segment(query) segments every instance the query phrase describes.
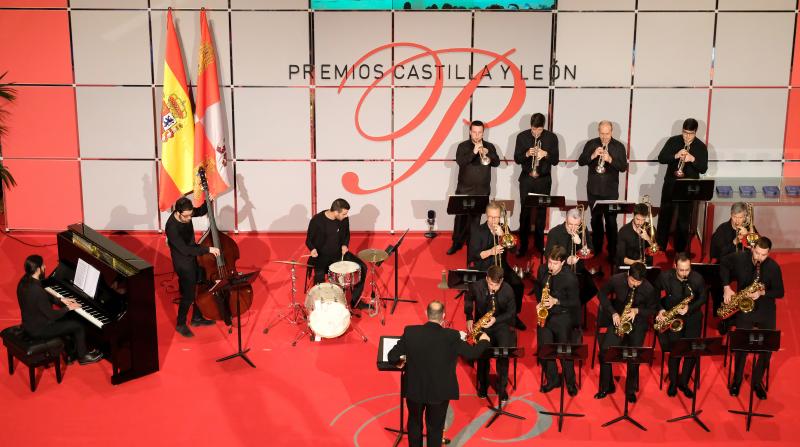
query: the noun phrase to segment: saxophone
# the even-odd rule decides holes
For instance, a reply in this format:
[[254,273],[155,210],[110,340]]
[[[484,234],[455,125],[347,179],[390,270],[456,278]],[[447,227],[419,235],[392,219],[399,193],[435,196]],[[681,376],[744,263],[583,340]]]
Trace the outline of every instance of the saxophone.
[[752,312],[755,306],[754,300],[749,297],[750,294],[764,289],[764,284],[760,282],[760,274],[761,264],[759,261],[756,265],[756,276],[754,280],[750,285],[739,291],[734,295],[728,303],[723,303],[717,311],[717,316],[723,319],[728,319],[739,311],[746,313]]
[[619,325],[615,330],[617,336],[622,337],[632,331],[633,327],[631,311],[636,289],[636,287],[632,287],[629,293],[628,301],[625,306],[621,315],[621,320]]
[[471,344],[476,344],[481,333],[485,332],[484,331],[483,325],[489,322],[493,317],[496,310],[495,301],[495,297],[493,293],[490,296],[491,305],[489,311],[485,314],[477,321],[474,323],[469,335],[468,334],[467,341]]
[[549,299],[550,296],[549,291],[549,285],[551,276],[549,272],[544,286],[541,292],[540,300],[536,307],[538,327],[544,327],[549,314],[549,310],[543,303],[544,300]]
[[679,332],[683,329],[684,323],[683,319],[679,318],[678,310],[682,307],[689,304],[694,297],[693,292],[690,286],[686,284],[689,294],[679,303],[664,314],[664,320],[655,322],[654,327],[655,330],[661,332],[666,332],[668,329],[674,332]]

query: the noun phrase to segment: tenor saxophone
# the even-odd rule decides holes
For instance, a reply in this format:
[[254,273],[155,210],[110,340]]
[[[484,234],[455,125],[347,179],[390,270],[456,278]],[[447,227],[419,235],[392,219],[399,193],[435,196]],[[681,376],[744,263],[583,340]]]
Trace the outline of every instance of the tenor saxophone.
[[636,289],[636,286],[630,289],[628,300],[623,310],[621,317],[620,323],[617,327],[615,331],[617,336],[621,337],[625,335],[630,333],[633,329],[632,317],[631,313]]
[[542,303],[550,297],[549,290],[549,284],[551,276],[548,272],[545,284],[541,292],[540,300],[536,307],[538,327],[544,327],[547,319],[549,315],[549,309]]
[[481,333],[485,332],[484,331],[483,325],[489,322],[493,317],[496,310],[495,301],[495,297],[493,293],[490,297],[490,301],[491,303],[489,311],[482,316],[479,320],[474,323],[469,335],[467,336],[469,344],[476,344]]
[[754,300],[749,297],[750,294],[764,289],[764,284],[760,282],[760,275],[761,263],[756,263],[756,276],[753,282],[749,285],[735,294],[727,304],[723,303],[717,311],[717,316],[723,319],[728,319],[740,311],[744,313],[748,313],[752,312],[755,306]]
[[679,318],[678,310],[682,307],[690,303],[694,296],[691,287],[687,284],[686,286],[689,293],[683,300],[664,314],[664,320],[655,322],[654,327],[655,330],[661,332],[666,332],[668,329],[674,332],[679,332],[683,329],[684,323],[683,319]]

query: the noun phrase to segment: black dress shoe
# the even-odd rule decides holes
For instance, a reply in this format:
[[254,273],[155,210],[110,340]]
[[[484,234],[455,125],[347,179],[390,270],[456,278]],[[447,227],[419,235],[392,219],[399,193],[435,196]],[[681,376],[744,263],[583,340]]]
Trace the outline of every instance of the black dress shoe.
[[761,400],[766,400],[767,398],[767,393],[763,386],[759,384],[758,384],[754,386],[754,392],[757,398]]
[[561,381],[559,380],[555,380],[557,381],[549,381],[542,386],[541,390],[543,393],[547,393],[561,386]]
[[598,391],[594,396],[595,399],[602,399],[606,397],[608,393],[604,390],[600,390],[602,391]]
[[671,383],[670,384],[667,391],[667,395],[670,397],[674,397],[677,395],[677,391],[678,387],[677,384]]
[[477,392],[477,396],[482,399],[485,399],[487,396],[487,391],[485,390],[478,390]]
[[738,396],[739,394],[741,384],[739,383],[734,383],[730,386],[729,390],[729,394],[734,397]]
[[527,328],[527,326],[518,318],[520,317],[516,317],[515,326],[518,329],[522,331],[526,330]]
[[463,244],[459,243],[453,243],[446,253],[448,255],[452,255],[459,251],[462,248]]
[[179,334],[183,336],[183,337],[190,338],[194,336],[193,332],[189,329],[189,327],[184,324],[176,326],[176,330]]
[[99,361],[103,358],[103,354],[97,350],[93,350],[83,356],[79,358],[78,361],[80,365],[85,365],[95,363]]
[[636,403],[637,400],[636,393],[632,392],[630,392],[626,394],[626,398],[629,403]]
[[569,395],[573,397],[577,395],[578,393],[578,389],[576,384],[574,383],[568,383],[567,386],[567,391]]
[[194,327],[201,326],[207,326],[214,325],[215,321],[214,320],[206,319],[204,317],[200,317],[198,318],[194,318],[192,319],[190,324]]
[[694,397],[694,392],[687,386],[689,385],[682,384],[678,386],[678,387],[684,395],[685,397],[690,399]]

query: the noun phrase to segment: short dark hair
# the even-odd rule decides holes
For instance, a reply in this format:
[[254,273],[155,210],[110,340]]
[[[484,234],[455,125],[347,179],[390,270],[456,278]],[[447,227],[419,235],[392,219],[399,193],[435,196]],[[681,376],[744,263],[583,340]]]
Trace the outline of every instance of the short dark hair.
[[532,115],[530,119],[530,123],[531,127],[536,128],[542,128],[544,127],[546,123],[546,119],[544,115],[540,113],[536,113]]
[[771,241],[768,237],[762,236],[756,241],[755,246],[756,247],[763,249],[771,250],[772,246],[772,242]]
[[554,245],[548,253],[547,258],[552,260],[563,261],[567,258],[567,252],[565,248],[559,245]]
[[342,210],[350,210],[350,204],[344,199],[342,198],[338,198],[332,202],[330,209],[330,211],[337,212],[341,211]]
[[688,118],[683,121],[682,129],[685,130],[689,131],[696,132],[698,128],[698,122],[696,119],[692,118]]
[[634,207],[633,212],[634,210],[634,215],[647,216],[648,216],[649,212],[649,210],[647,205],[643,203],[637,203]]
[[426,309],[426,314],[429,320],[441,322],[443,319],[445,308],[444,304],[437,300],[434,300],[429,303]]
[[641,281],[645,279],[647,270],[645,264],[641,262],[636,262],[630,265],[629,273],[628,274],[636,280]]
[[481,121],[479,120],[475,120],[470,123],[470,128],[474,127],[478,127],[485,128],[485,124]]
[[686,252],[680,252],[676,254],[674,261],[677,266],[677,262],[682,262],[691,261],[691,260]]
[[194,208],[191,200],[184,196],[176,200],[174,207],[174,211],[179,212],[177,213],[182,213],[186,211],[192,211]]
[[491,265],[487,271],[487,277],[496,283],[502,281],[504,277],[504,272],[502,267],[495,265]]

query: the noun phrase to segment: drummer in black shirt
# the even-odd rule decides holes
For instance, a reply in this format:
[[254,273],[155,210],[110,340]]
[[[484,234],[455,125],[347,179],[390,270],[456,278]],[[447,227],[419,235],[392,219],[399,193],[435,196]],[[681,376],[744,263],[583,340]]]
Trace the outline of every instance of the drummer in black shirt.
[[616,266],[631,265],[636,262],[643,262],[647,265],[652,265],[653,260],[647,249],[650,246],[651,240],[650,236],[644,228],[649,212],[647,205],[643,203],[639,203],[634,206],[633,219],[620,229],[618,237]]
[[348,250],[350,240],[349,215],[350,205],[345,199],[339,198],[333,201],[330,209],[317,213],[309,222],[306,241],[306,246],[310,250],[311,262],[314,267],[314,284],[325,282],[325,277],[331,264],[342,260],[358,263],[360,270],[360,280],[353,286],[351,301],[351,307],[368,307],[367,303],[360,303],[360,298],[362,294],[366,277],[366,264]]

